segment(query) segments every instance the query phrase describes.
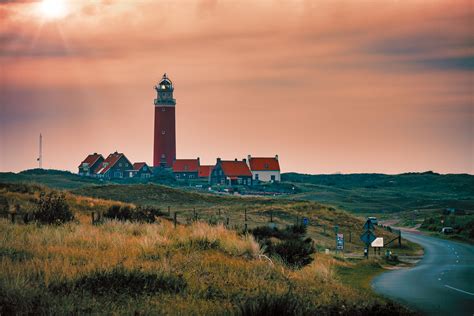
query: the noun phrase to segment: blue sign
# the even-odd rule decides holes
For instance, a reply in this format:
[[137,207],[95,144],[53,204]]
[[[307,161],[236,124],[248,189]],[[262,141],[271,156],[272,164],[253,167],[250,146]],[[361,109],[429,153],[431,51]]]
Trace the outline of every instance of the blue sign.
[[360,238],[366,245],[370,245],[376,238],[376,236],[369,230],[365,232],[360,236]]
[[363,229],[368,230],[372,230],[374,229],[374,225],[372,221],[373,220],[368,219],[370,220],[367,220],[363,227]]
[[309,219],[305,217],[304,219],[303,217],[303,224],[304,226],[308,226],[309,224]]
[[343,234],[337,234],[336,239],[336,249],[339,250],[343,250],[344,248],[344,238]]

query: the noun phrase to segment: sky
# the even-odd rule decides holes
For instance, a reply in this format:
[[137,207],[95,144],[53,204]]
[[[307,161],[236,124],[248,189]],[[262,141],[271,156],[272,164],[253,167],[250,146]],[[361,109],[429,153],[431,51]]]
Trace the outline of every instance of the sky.
[[65,0],[29,1],[0,0],[0,171],[18,171],[37,167],[39,133],[43,134],[43,168],[77,171],[78,164],[90,153],[97,152],[106,156],[115,150],[125,153],[130,160],[152,163],[155,85],[166,71],[175,86],[178,159],[200,157],[202,164],[214,164],[217,157],[224,159],[279,155],[282,172],[325,173],[394,173],[432,171],[443,173],[474,173],[474,103],[473,99],[474,43],[474,2],[462,0],[205,0],[188,1],[102,0]]

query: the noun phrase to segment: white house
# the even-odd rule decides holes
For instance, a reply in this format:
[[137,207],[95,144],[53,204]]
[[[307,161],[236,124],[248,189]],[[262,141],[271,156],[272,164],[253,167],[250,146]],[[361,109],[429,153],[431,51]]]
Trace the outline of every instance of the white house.
[[280,167],[277,154],[275,157],[251,157],[251,155],[248,155],[247,163],[251,171],[252,175],[252,179],[257,182],[259,181],[266,182],[280,182],[281,180],[280,171]]

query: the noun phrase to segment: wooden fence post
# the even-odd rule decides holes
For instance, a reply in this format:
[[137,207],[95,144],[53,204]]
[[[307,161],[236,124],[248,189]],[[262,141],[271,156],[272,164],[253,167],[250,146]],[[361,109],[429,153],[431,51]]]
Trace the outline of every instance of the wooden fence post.
[[244,214],[244,219],[246,223],[247,221],[247,209],[245,209]]
[[248,229],[247,223],[245,223],[244,228],[244,233],[247,233],[247,229]]
[[172,216],[171,215],[170,210],[170,206],[168,206],[168,217]]
[[399,235],[398,239],[399,243],[399,247],[400,249],[402,245],[401,236],[401,230],[399,230]]
[[95,223],[95,219],[94,212],[91,212],[91,222],[93,226]]
[[15,216],[16,214],[15,213],[11,213],[11,223],[14,224],[15,222]]
[[226,226],[229,227],[229,217],[227,217],[226,220]]
[[219,217],[221,214],[221,209],[219,207],[218,212]]
[[270,211],[270,222],[273,222],[273,211]]
[[174,224],[174,228],[176,228],[177,224],[177,212],[174,212],[173,220]]

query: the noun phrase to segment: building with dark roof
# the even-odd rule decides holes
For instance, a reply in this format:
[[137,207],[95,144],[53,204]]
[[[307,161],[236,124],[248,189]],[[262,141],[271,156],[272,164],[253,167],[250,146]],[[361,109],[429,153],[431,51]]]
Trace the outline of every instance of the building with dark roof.
[[216,164],[212,170],[209,178],[211,184],[234,185],[252,185],[252,174],[247,164],[246,159],[240,161],[236,159],[232,161],[225,161],[218,158]]

